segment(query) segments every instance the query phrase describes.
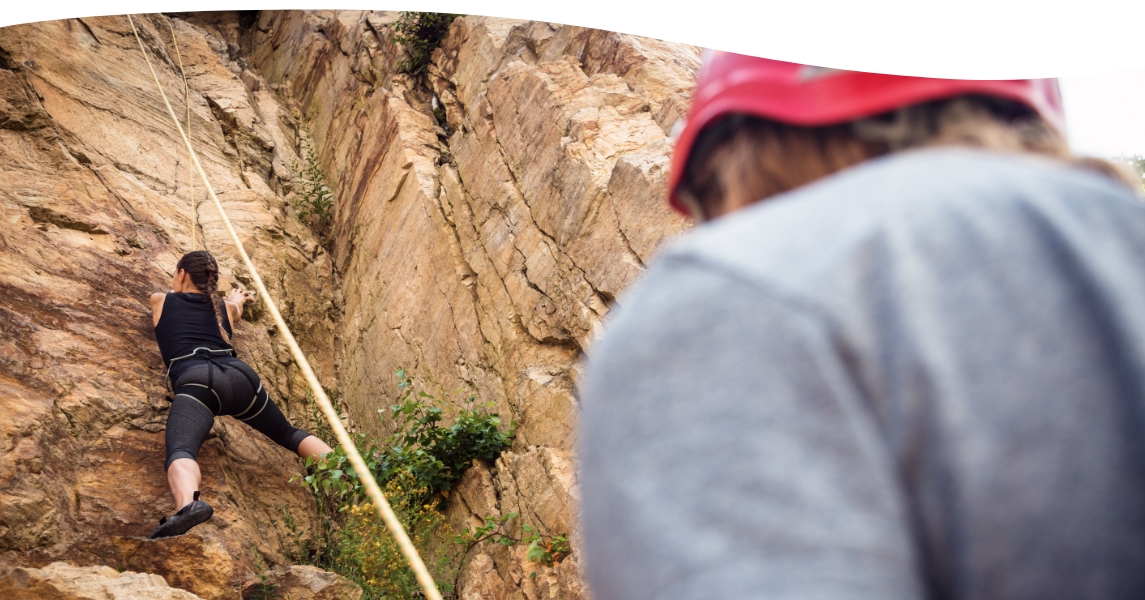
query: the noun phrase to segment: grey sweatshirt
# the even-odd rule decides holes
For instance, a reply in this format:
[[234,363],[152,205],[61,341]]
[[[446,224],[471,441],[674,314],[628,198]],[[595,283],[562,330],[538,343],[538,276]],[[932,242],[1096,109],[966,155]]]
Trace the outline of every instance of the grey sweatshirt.
[[811,599],[968,599],[1145,598],[1145,207],[1130,190],[1096,174],[1042,159],[946,148],[910,152],[872,161],[697,228],[663,253],[625,298],[593,352],[580,389],[584,559],[595,600],[804,598]]

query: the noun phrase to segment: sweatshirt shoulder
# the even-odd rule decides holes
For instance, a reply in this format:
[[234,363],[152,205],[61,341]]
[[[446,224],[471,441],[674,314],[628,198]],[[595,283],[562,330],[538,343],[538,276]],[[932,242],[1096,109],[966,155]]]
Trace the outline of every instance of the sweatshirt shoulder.
[[1037,229],[1089,229],[1099,235],[1109,232],[1124,237],[1145,236],[1145,204],[1126,187],[1096,173],[1042,158],[968,149],[945,148],[912,151],[872,160],[701,226],[664,251],[662,262],[702,262],[755,282],[814,290],[824,276],[894,255],[957,253],[959,247],[970,245],[1003,247],[1013,242],[1013,232]]

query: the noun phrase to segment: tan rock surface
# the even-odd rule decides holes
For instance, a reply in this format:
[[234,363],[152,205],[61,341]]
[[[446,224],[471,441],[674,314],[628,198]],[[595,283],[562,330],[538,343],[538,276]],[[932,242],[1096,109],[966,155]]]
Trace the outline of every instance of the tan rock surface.
[[[61,558],[85,565],[124,566],[148,570],[212,598],[236,597],[238,579],[252,568],[252,548],[276,562],[286,561],[287,533],[281,523],[284,506],[305,530],[317,524],[313,499],[289,478],[302,472],[296,457],[230,417],[219,418],[201,454],[203,497],[215,507],[215,517],[186,538],[157,542],[127,539],[149,535],[160,517],[173,511],[163,469],[166,410],[163,369],[152,331],[147,295],[168,288],[176,258],[191,248],[191,184],[184,153],[124,16],[27,24],[0,29],[0,426],[0,563],[36,566]],[[181,20],[173,19],[191,87],[191,134],[204,166],[263,277],[324,382],[335,390],[340,312],[332,263],[286,202],[294,125],[281,117],[273,97],[233,72],[222,41]],[[255,366],[275,399],[298,423],[305,425],[304,385],[268,319],[253,309],[235,334],[240,356]],[[182,89],[166,24],[156,18],[136,19],[167,93],[183,113]],[[248,281],[208,202],[198,205],[201,236],[223,265],[222,288]],[[180,562],[176,555],[214,560],[212,577]],[[203,185],[193,186],[202,201]]]
[[0,572],[0,592],[9,600],[201,600],[199,596],[184,590],[169,587],[161,576],[131,572],[119,572],[109,567],[78,567],[57,561],[42,568],[15,568]]
[[[477,524],[486,515],[520,514],[509,524],[570,537],[574,553],[549,568],[527,562],[524,546],[473,549],[461,572],[458,593],[463,598],[588,598],[579,567],[575,454],[577,363],[598,334],[610,309],[665,240],[686,227],[662,202],[672,127],[684,110],[700,56],[697,48],[576,27],[475,17],[457,19],[423,80],[394,72],[404,51],[391,41],[395,14],[354,11],[266,12],[198,13],[172,18],[191,84],[192,139],[244,243],[326,386],[336,390],[357,427],[384,436],[389,425],[377,416],[397,396],[395,369],[408,368],[422,386],[462,403],[470,394],[519,426],[515,444],[495,462],[470,469],[449,499],[448,518],[457,527]],[[216,518],[175,542],[140,541],[169,508],[162,468],[164,410],[161,364],[146,314],[146,294],[165,288],[177,256],[190,247],[188,198],[192,190],[185,159],[124,18],[120,17],[30,24],[0,31],[0,332],[0,560],[34,566],[60,557],[84,564],[134,564],[211,598],[230,592],[253,571],[252,549],[282,565],[288,548],[279,502],[307,529],[316,525],[312,500],[286,480],[301,471],[289,454],[230,418],[219,419],[201,455],[204,497],[216,507]],[[302,126],[310,132],[337,197],[332,251],[329,256],[289,206],[291,168]],[[253,309],[236,343],[295,422],[305,419],[304,386],[268,318]],[[163,21],[146,18],[139,21],[165,87],[183,114],[181,85]],[[211,204],[201,203],[196,213],[207,245],[221,260],[225,285],[250,282],[229,248]],[[174,555],[191,554],[222,564],[231,557],[231,588],[223,566],[214,579],[175,564]],[[436,97],[446,116],[440,123],[431,110]]]
[[[571,534],[575,553],[554,567],[540,569],[524,560],[524,548],[473,550],[462,572],[459,593],[466,598],[587,598],[576,555],[575,382],[581,352],[592,343],[612,305],[665,240],[686,226],[662,201],[671,141],[666,136],[685,109],[699,59],[697,48],[582,28],[477,17],[457,19],[422,82],[393,71],[403,51],[392,43],[393,13],[319,12],[262,12],[247,43],[251,64],[309,120],[327,173],[334,174],[337,202],[334,259],[345,276],[343,393],[358,425],[384,435],[387,425],[376,417],[396,395],[395,369],[405,366],[428,388],[493,402],[505,421],[519,422],[517,440],[495,465],[471,468],[450,500],[450,520],[455,526],[476,525],[482,516],[521,513],[512,525],[530,524],[546,535]],[[435,96],[446,112],[440,124],[431,110]]]
[[287,567],[280,567],[263,574],[265,582],[256,578],[249,581],[244,588],[243,598],[258,598],[264,596],[263,591],[270,591],[271,596],[278,600],[358,600],[363,595],[361,588],[339,575],[315,567],[300,565],[294,565]]

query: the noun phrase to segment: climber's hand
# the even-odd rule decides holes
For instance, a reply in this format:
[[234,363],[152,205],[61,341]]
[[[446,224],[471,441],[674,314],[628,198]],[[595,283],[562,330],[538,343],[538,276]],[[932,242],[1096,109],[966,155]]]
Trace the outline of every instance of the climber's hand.
[[246,303],[254,300],[253,294],[244,289],[238,288],[233,288],[226,295],[226,300],[240,307],[242,307]]

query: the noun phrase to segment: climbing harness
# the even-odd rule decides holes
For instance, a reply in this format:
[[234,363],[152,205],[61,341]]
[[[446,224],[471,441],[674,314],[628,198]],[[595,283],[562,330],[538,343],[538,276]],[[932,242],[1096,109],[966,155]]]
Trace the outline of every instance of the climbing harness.
[[127,15],[130,24],[158,91],[175,126],[186,147],[192,163],[199,175],[202,182],[256,287],[294,359],[311,389],[320,408],[363,485],[378,511],[381,518],[395,540],[414,573],[428,600],[443,600],[427,568],[368,468],[334,409],[332,404],[284,320],[245,250],[209,180],[159,81],[131,15]]
[[[211,410],[212,414],[218,415],[223,413],[222,402],[214,388],[214,368],[224,371],[236,368],[216,359],[224,357],[236,357],[234,349],[212,349],[204,347],[197,347],[192,353],[172,359],[169,364],[166,378],[167,388],[171,393],[175,393],[170,377],[171,367],[178,361],[193,358],[203,359],[208,363],[206,384],[194,383],[186,383],[185,386],[201,387],[211,392],[215,399],[217,410]],[[269,395],[264,395],[262,406],[252,415],[247,416],[254,408],[260,394],[263,390],[262,383],[243,370],[238,368],[239,373],[245,377],[254,391],[250,404],[241,412],[234,415],[237,420],[248,421],[258,416],[266,407],[269,402]],[[170,398],[185,396],[195,400],[210,410],[202,400],[193,395],[184,393]]]
[[203,347],[197,347],[189,354],[173,358],[169,362],[168,369],[166,375],[168,390],[171,387],[170,374],[171,369],[177,361],[183,360],[196,357],[210,359],[215,354],[219,354],[227,356],[236,357],[236,352],[232,349],[214,349]]

